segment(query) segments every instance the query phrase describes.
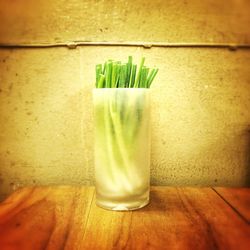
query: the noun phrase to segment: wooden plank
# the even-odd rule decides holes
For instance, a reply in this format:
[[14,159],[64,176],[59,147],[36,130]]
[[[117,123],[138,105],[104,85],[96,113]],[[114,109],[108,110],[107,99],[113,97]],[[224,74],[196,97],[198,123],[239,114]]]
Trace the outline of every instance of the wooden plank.
[[250,189],[248,188],[229,188],[217,187],[219,188],[214,188],[216,192],[238,212],[249,224],[250,222]]
[[124,212],[112,211],[106,210],[97,206],[93,200],[90,212],[89,217],[84,236],[81,241],[78,242],[78,249],[95,249],[99,250],[104,249],[126,249],[127,245],[127,241],[129,240],[130,236],[130,230],[132,215],[133,212],[129,211]]
[[49,187],[43,188],[23,189],[13,195],[0,205],[0,243],[1,249],[23,249],[27,250],[32,249],[62,249],[67,244],[67,240],[71,237],[71,229],[74,228],[74,232],[78,237],[77,230],[84,229],[80,226],[85,225],[88,215],[93,195],[93,188],[62,187],[64,186],[55,188]]
[[250,228],[212,189],[208,188],[196,189],[198,188],[174,188],[157,187],[152,188],[150,205],[140,210],[129,212],[109,212],[97,207],[93,202],[85,234],[77,249],[171,249],[248,249],[250,242]]
[[108,211],[98,207],[92,202],[94,188],[60,187],[46,187],[44,188],[29,188],[23,189],[12,195],[0,205],[0,242],[1,250],[10,249],[54,249],[132,249],[209,249],[248,249],[250,242],[250,227],[229,205],[210,188],[182,188],[152,187],[150,205],[140,210],[127,212]]
[[210,1],[190,0],[192,1],[158,0],[151,1],[137,0],[131,1],[127,0],[117,1],[112,0],[106,1],[97,1],[87,0],[83,1],[75,0],[68,1],[66,5],[63,0],[46,1],[40,0],[17,0],[13,1],[5,0],[0,0],[0,43],[33,43],[71,41],[77,41],[81,40],[90,41],[123,41],[174,42],[227,43],[250,43],[250,37],[249,26],[250,18],[249,14],[250,2],[246,0],[239,1],[235,0]]

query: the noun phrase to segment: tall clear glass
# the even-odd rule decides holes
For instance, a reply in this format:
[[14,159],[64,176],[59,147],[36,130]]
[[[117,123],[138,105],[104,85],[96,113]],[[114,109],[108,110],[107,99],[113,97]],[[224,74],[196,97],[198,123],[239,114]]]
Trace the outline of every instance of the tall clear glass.
[[96,204],[101,207],[112,210],[133,210],[143,207],[149,203],[150,174],[150,90],[142,88],[101,88],[93,90],[94,108],[95,136],[95,176],[96,198]]

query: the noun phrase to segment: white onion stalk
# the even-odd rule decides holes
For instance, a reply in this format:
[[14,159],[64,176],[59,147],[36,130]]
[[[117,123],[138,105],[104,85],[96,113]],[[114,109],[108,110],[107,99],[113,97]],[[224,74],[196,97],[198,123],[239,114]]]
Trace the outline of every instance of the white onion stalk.
[[96,153],[95,157],[96,161],[96,175],[97,183],[101,183],[101,189],[120,196],[127,196],[133,194],[140,193],[140,191],[145,185],[148,185],[148,179],[149,171],[147,170],[149,162],[149,112],[149,90],[143,89],[96,89],[94,93],[95,113]]

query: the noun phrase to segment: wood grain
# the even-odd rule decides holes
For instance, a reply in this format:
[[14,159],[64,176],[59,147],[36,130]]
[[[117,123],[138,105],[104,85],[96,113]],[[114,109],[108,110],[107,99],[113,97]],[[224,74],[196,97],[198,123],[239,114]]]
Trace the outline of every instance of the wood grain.
[[[13,194],[11,197],[1,204],[0,209],[0,249],[38,249],[63,249],[68,239],[76,239],[83,232],[93,195],[93,188],[56,187],[58,188],[46,187],[48,188],[41,188],[23,189],[17,193]],[[74,237],[72,237],[72,229],[74,229]]]
[[[66,249],[70,250],[91,249],[104,250],[115,249],[201,249],[249,249],[250,241],[250,226],[240,213],[245,211],[248,206],[244,199],[237,199],[237,204],[242,210],[236,211],[229,203],[231,197],[248,197],[250,189],[243,189],[243,195],[239,189],[216,189],[216,193],[212,188],[191,188],[151,187],[151,203],[146,207],[136,211],[120,212],[105,210],[96,206],[94,200],[94,187],[70,187],[62,186],[60,187],[47,187],[25,188],[14,193],[0,205],[0,249],[28,249]],[[229,199],[220,196],[223,192],[228,194]]]
[[215,188],[216,192],[232,206],[238,213],[242,215],[245,220],[250,224],[250,195],[249,188],[229,188],[217,187],[219,188]]
[[[197,189],[195,188],[174,188],[154,187],[151,192],[151,202],[149,206],[137,211],[126,213],[118,213],[106,211],[97,207],[92,203],[89,220],[84,238],[83,243],[79,249],[179,249],[248,249],[250,242],[250,228],[212,189],[208,188]],[[98,227],[94,226],[98,224]],[[94,240],[98,238],[98,241]]]

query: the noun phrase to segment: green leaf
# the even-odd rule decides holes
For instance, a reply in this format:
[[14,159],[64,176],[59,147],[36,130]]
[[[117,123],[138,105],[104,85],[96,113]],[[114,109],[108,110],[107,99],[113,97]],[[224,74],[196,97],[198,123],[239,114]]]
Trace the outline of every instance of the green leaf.
[[121,66],[120,77],[119,86],[120,88],[124,88],[126,83],[127,66],[127,64],[122,64]]
[[114,64],[110,61],[108,61],[106,65],[106,70],[105,74],[106,80],[106,86],[107,88],[111,88],[111,84],[112,70],[112,64]]
[[147,83],[148,87],[149,89],[151,85],[153,80],[154,80],[155,77],[158,71],[158,67],[157,69],[153,69],[151,72],[150,76]]
[[101,64],[97,64],[96,67],[96,85],[97,87],[98,83],[100,77],[100,74],[102,74],[102,65]]
[[105,77],[103,74],[100,74],[100,76],[97,86],[97,88],[103,88],[104,87]]
[[136,73],[137,65],[133,64],[132,66],[132,70],[129,84],[129,88],[133,88],[134,86],[135,79]]
[[141,75],[142,68],[144,64],[145,60],[145,57],[142,57],[138,73],[137,73],[134,86],[135,88],[139,87],[139,82]]

